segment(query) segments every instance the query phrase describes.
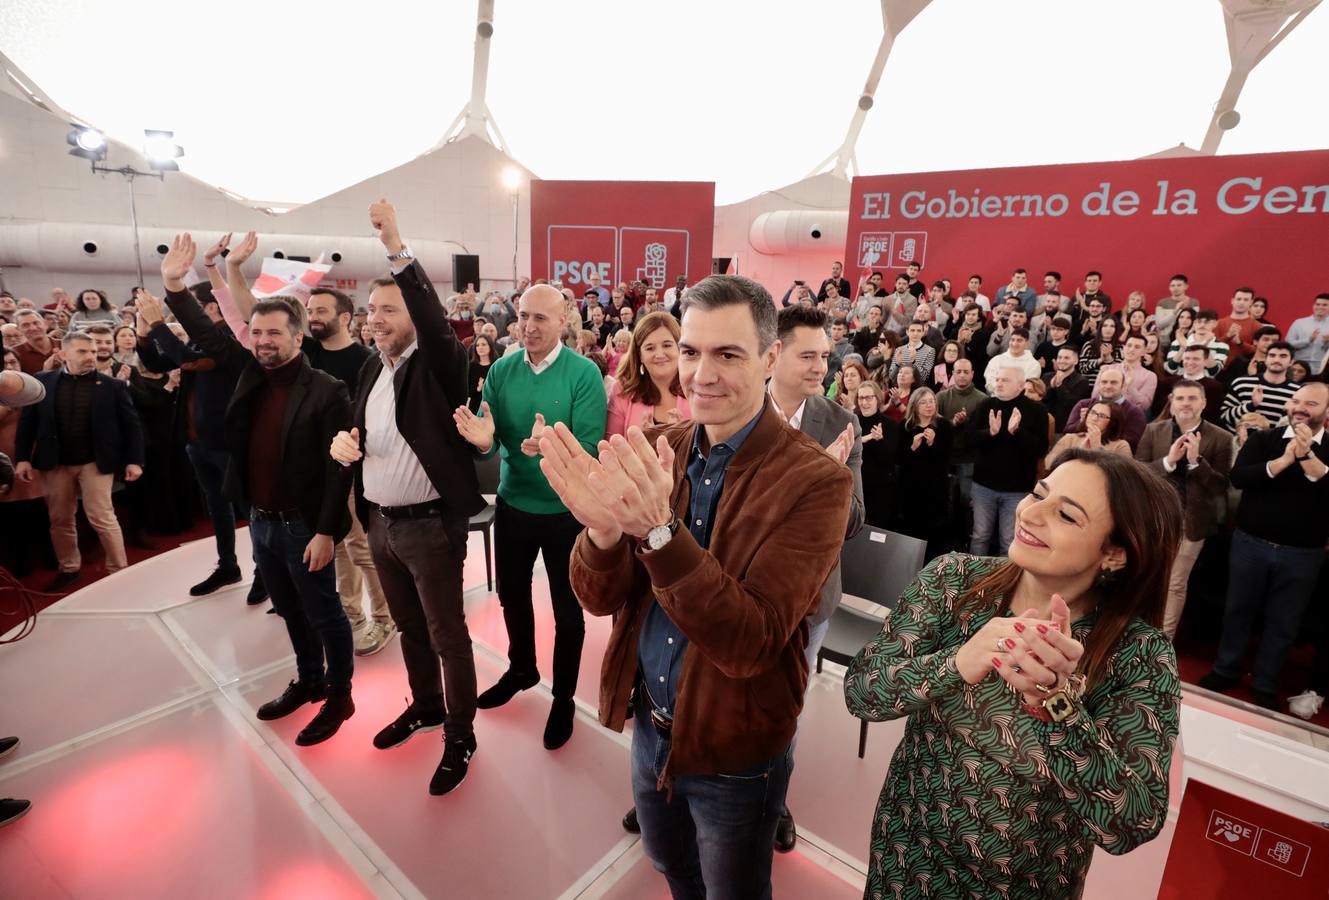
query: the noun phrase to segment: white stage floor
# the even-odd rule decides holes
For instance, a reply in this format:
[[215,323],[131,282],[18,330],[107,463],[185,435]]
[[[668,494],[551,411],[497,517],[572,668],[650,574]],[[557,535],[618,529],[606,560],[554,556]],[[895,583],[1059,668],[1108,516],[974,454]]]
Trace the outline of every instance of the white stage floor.
[[[610,623],[588,617],[574,738],[558,752],[544,751],[540,738],[550,702],[548,681],[497,710],[479,711],[476,724],[479,748],[464,786],[445,798],[428,796],[427,785],[441,751],[437,732],[386,752],[371,748],[372,735],[400,712],[408,691],[397,643],[355,665],[356,714],[331,741],[312,748],[297,748],[293,737],[316,710],[312,705],[277,723],[258,722],[253,712],[293,678],[293,661],[281,621],[244,604],[245,584],[196,600],[186,593],[215,560],[211,539],[180,547],[104,579],[44,610],[30,638],[0,649],[0,734],[18,734],[23,744],[0,768],[0,794],[33,800],[30,815],[0,831],[0,894],[7,898],[320,898],[665,898],[668,890],[619,820],[630,805],[627,737],[601,729],[594,716],[599,667]],[[860,897],[872,811],[903,723],[873,725],[865,761],[856,758],[858,722],[845,711],[839,672],[831,666],[810,685],[789,801],[801,834],[797,851],[775,859],[776,896],[836,900]],[[473,534],[466,567],[467,607],[481,690],[505,667],[506,638],[497,598],[486,591],[481,540]],[[1158,891],[1172,824],[1158,840],[1124,857],[1097,856],[1085,896],[1091,898],[1148,897]],[[536,576],[541,671],[550,673],[552,618],[540,576]],[[1173,771],[1174,808],[1180,799],[1181,754]],[[247,532],[240,532],[238,550],[248,557]]]

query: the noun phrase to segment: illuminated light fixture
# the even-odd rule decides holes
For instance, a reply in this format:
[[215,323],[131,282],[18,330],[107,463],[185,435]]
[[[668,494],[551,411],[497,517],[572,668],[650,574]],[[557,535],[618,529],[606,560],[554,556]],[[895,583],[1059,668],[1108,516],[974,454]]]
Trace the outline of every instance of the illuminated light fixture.
[[516,190],[520,187],[522,180],[522,173],[515,167],[510,166],[504,169],[501,178],[503,186],[512,191]]
[[67,142],[72,148],[69,154],[96,162],[105,158],[107,153],[107,144],[104,135],[98,130],[77,125],[67,134]]
[[174,142],[174,134],[170,131],[150,130],[144,129],[144,153],[152,169],[159,171],[178,170],[178,166],[175,160],[183,155],[183,149]]

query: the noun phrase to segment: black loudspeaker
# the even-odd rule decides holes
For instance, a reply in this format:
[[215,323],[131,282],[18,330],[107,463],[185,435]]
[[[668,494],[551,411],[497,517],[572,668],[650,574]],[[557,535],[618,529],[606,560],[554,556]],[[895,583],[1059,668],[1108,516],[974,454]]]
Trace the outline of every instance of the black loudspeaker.
[[727,274],[733,258],[727,257],[713,257],[712,274]]
[[454,281],[454,290],[459,293],[464,292],[469,284],[477,292],[480,287],[479,260],[478,255],[468,254],[452,254]]

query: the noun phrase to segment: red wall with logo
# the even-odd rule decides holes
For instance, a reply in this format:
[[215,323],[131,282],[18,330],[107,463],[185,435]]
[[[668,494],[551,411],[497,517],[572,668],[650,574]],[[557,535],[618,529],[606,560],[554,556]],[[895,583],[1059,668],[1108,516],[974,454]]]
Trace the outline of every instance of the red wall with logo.
[[1170,159],[857,177],[852,184],[846,252],[850,279],[867,266],[890,274],[903,269],[910,259],[922,261],[925,282],[950,278],[956,294],[964,290],[970,274],[981,274],[988,297],[1008,281],[1014,267],[1028,269],[1030,285],[1041,294],[1044,271],[1061,271],[1063,293],[1072,293],[1090,268],[1104,272],[1104,288],[1118,310],[1131,290],[1145,290],[1150,308],[1166,295],[1169,276],[1181,272],[1190,276],[1190,295],[1226,314],[1234,288],[1248,284],[1270,301],[1270,319],[1284,326],[1309,313],[1314,296],[1329,289],[1329,151],[1305,152]]
[[531,183],[532,277],[561,281],[580,295],[586,289],[592,269],[601,272],[603,287],[639,278],[661,290],[673,286],[678,275],[685,274],[689,284],[710,275],[714,224],[714,183],[705,182],[535,181]]

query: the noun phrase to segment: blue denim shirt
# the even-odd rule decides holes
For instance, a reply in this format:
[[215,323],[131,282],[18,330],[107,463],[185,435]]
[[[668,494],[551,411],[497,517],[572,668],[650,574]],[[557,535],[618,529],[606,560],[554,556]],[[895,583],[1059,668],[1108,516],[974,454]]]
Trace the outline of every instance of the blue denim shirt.
[[[691,489],[687,528],[702,548],[708,548],[714,517],[723,485],[725,470],[765,412],[765,403],[757,415],[732,437],[711,447],[709,457],[702,453],[703,426],[697,426],[686,472]],[[688,642],[687,638],[658,603],[653,601],[644,621],[638,646],[639,666],[653,706],[672,715],[683,654]]]

